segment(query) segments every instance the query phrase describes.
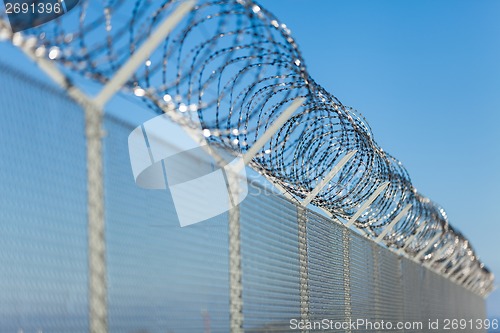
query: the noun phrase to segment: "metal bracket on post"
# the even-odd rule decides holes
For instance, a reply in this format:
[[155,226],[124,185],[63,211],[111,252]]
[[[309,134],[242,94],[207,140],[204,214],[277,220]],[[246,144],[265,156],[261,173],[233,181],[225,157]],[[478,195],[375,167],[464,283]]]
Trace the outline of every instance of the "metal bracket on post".
[[415,231],[408,239],[405,243],[405,245],[401,248],[400,248],[398,252],[400,255],[405,254],[405,251],[410,245],[419,233],[424,229],[426,225],[425,223],[421,223]]
[[346,224],[346,227],[350,228],[354,223],[366,210],[381,193],[383,191],[389,186],[390,182],[384,182],[383,184],[378,187],[362,205],[358,211],[350,218]]
[[394,219],[382,232],[376,239],[375,242],[380,243],[384,238],[394,227],[408,212],[411,208],[413,204],[407,204],[403,209]]
[[448,259],[447,259],[436,268],[436,272],[437,271],[440,273],[444,273],[443,270],[454,258],[455,256],[456,246],[457,242],[456,241],[452,244],[453,250]]
[[453,280],[458,284],[462,284],[462,283],[468,276],[471,272],[471,267],[474,263],[474,260],[469,256],[468,255],[465,259],[463,264],[466,266],[462,268],[462,271],[466,271],[466,273],[461,273],[463,274],[459,277],[457,276],[450,278]]
[[467,273],[465,273],[459,278],[455,279],[455,282],[459,284],[463,284],[470,276],[474,274],[474,271],[471,266],[473,266],[474,262],[471,258],[469,258],[471,261],[467,267]]
[[439,258],[442,254],[447,251],[449,247],[447,246],[443,246],[442,248],[437,251],[436,252],[433,257],[430,261],[424,264],[424,266],[426,266],[430,268]]
[[455,271],[456,273],[457,268],[460,267],[465,260],[468,259],[468,256],[464,256],[458,260],[454,268],[453,266],[445,275],[446,278],[449,278]]
[[476,272],[475,276],[471,279],[469,281],[465,287],[472,291],[477,291],[475,290],[482,288],[484,285],[484,281],[482,285],[480,280],[481,276],[480,272]]
[[319,183],[302,202],[302,206],[306,207],[320,192],[338,173],[345,165],[357,152],[357,150],[354,150],[347,153],[330,171]]
[[284,110],[265,132],[262,136],[259,137],[256,141],[248,150],[243,156],[243,161],[245,165],[248,165],[251,161],[264,146],[271,138],[290,118],[293,114],[304,102],[306,98],[296,98],[289,107]]
[[435,243],[442,235],[438,233],[439,234],[436,234],[422,250],[421,249],[413,259],[417,261],[420,260],[423,255],[433,246],[435,245]]
[[449,258],[439,265],[436,270],[439,272],[443,272],[443,268],[444,270],[446,266],[452,261],[454,257],[454,253],[452,253]]
[[462,286],[467,289],[472,290],[474,287],[474,283],[477,282],[477,278],[479,277],[480,272],[472,270],[470,274],[468,274],[467,278],[463,279],[461,283]]

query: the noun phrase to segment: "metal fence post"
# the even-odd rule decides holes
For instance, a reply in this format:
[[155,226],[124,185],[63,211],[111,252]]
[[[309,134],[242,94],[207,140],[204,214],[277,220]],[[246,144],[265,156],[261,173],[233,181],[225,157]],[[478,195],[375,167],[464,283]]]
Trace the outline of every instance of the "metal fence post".
[[241,248],[240,231],[240,207],[239,206],[233,206],[229,211],[229,269],[230,315],[230,333],[243,333],[243,323],[242,276]]
[[[300,272],[300,304],[301,320],[305,322],[309,320],[309,293],[308,262],[307,239],[307,212],[305,207],[299,204],[297,205],[298,233],[298,244]],[[309,332],[309,330],[305,329],[301,332]]]
[[108,332],[107,303],[106,241],[105,234],[104,189],[102,147],[102,132],[103,134],[102,122],[103,118],[102,111],[91,104],[87,104],[84,108],[85,114],[85,131],[87,143],[87,172],[88,182],[87,186],[88,204],[88,241],[89,293],[89,331],[92,333],[103,333]]
[[[301,315],[301,321],[308,321],[310,316],[309,309],[309,289],[307,242],[307,206],[321,191],[357,152],[356,150],[347,153],[328,173],[316,186],[302,202],[297,205],[298,219],[298,231],[299,253],[300,275],[300,293]],[[302,332],[309,332],[306,329]]]
[[384,182],[377,188],[361,206],[355,214],[346,222],[346,225],[349,229],[356,221],[368,208],[379,195],[389,186],[390,182]]
[[[346,323],[350,323],[352,319],[351,294],[350,269],[350,229],[344,225],[343,230],[343,241],[342,239],[343,247],[343,275],[344,297],[344,320]],[[348,328],[345,333],[349,333],[352,331]]]

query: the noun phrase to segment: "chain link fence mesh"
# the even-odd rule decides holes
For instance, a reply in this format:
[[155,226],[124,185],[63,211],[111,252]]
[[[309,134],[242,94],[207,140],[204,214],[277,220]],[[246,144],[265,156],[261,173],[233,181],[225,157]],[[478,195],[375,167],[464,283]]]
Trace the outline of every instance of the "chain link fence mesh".
[[18,332],[21,328],[26,332],[36,332],[41,329],[47,332],[87,332],[87,280],[86,155],[84,129],[84,112],[64,92],[1,65],[0,74],[2,85],[0,92],[0,106],[2,117],[0,126],[0,332]]

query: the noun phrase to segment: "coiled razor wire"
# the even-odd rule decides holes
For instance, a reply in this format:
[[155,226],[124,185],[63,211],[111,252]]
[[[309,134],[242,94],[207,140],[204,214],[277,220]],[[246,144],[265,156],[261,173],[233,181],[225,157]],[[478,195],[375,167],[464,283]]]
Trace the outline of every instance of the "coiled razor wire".
[[[404,250],[414,256],[425,250],[421,260],[441,267],[447,274],[465,282],[473,269],[479,272],[475,278],[484,289],[492,285],[493,276],[478,259],[466,238],[450,226],[444,210],[416,191],[406,170],[399,161],[378,146],[365,119],[353,109],[344,105],[311,78],[294,38],[286,25],[256,3],[249,0],[222,0],[218,1],[200,1],[137,72],[126,86],[158,114],[177,112],[188,118],[198,115],[207,141],[244,154],[293,99],[305,97],[303,105],[271,139],[253,160],[251,166],[298,198],[305,198],[346,153],[354,150],[358,151],[311,203],[347,220],[383,182],[390,182],[388,186],[355,222],[357,227],[371,237],[377,237],[392,220],[410,203],[411,208],[384,239],[387,245]],[[35,55],[57,61],[72,72],[106,83],[155,29],[178,5],[179,1],[121,0],[93,1],[83,0],[75,9],[55,21],[27,32],[28,37],[10,33],[5,27],[1,34],[3,38],[11,38],[14,44],[29,43]],[[426,249],[436,235],[441,235],[436,246]]]

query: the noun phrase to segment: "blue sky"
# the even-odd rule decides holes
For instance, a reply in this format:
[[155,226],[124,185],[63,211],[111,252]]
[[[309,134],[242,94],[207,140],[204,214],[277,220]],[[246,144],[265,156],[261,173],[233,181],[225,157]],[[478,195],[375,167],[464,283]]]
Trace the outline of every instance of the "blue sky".
[[[316,81],[346,104],[359,110],[367,119],[380,145],[403,162],[418,190],[445,208],[452,224],[467,236],[483,261],[500,277],[500,219],[498,212],[500,201],[500,132],[498,128],[500,118],[500,1],[409,1],[263,0],[259,2],[288,25],[298,43],[310,72]],[[489,315],[500,316],[500,292],[496,291],[488,300]]]

